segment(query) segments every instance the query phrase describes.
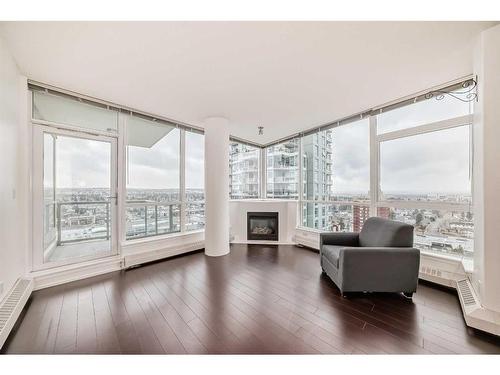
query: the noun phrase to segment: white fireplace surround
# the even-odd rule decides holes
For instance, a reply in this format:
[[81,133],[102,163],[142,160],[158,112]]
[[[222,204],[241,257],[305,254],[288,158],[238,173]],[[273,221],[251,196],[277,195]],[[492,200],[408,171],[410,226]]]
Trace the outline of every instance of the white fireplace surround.
[[[297,212],[298,202],[287,200],[275,200],[254,199],[250,200],[231,200],[229,204],[230,212],[230,243],[253,244],[294,244],[293,240],[295,229],[297,225]],[[251,241],[247,240],[247,212],[278,212],[279,222],[279,241],[259,241],[255,240]]]

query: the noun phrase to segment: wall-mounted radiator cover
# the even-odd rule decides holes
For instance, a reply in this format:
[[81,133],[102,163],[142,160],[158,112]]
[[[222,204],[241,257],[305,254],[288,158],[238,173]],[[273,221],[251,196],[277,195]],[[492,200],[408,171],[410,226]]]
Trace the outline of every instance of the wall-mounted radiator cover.
[[34,280],[24,279],[18,279],[13,287],[0,304],[0,348],[2,347],[20,315],[33,290]]

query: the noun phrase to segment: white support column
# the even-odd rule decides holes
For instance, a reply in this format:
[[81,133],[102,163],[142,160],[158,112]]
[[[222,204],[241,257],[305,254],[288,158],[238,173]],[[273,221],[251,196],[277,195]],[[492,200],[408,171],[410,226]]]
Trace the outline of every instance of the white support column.
[[474,142],[473,197],[475,230],[474,269],[472,279],[475,290],[479,295],[484,309],[500,312],[500,236],[499,232],[500,224],[500,148],[498,143],[500,139],[500,107],[498,103],[500,96],[500,26],[496,26],[482,32],[477,43],[475,53],[475,72],[478,77],[478,102],[475,103],[473,133]]
[[229,253],[229,153],[229,124],[227,119],[218,117],[212,117],[205,120],[205,216],[206,220],[205,229],[205,254],[208,256],[221,256]]

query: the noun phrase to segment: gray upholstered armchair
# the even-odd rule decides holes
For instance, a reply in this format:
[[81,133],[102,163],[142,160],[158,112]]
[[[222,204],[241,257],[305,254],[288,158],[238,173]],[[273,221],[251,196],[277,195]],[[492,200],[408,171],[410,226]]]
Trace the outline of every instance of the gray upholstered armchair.
[[324,233],[320,235],[320,255],[323,272],[327,274],[339,288],[342,294],[346,292],[403,292],[405,296],[411,298],[417,287],[420,257],[420,253],[418,249],[413,248],[413,226],[401,222],[375,217],[367,219],[360,233]]

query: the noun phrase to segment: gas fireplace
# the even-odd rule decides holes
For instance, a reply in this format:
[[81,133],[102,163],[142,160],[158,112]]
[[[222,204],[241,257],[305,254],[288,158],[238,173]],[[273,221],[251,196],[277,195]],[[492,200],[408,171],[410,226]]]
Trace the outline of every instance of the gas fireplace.
[[247,212],[247,240],[254,240],[279,241],[279,229],[278,212]]

